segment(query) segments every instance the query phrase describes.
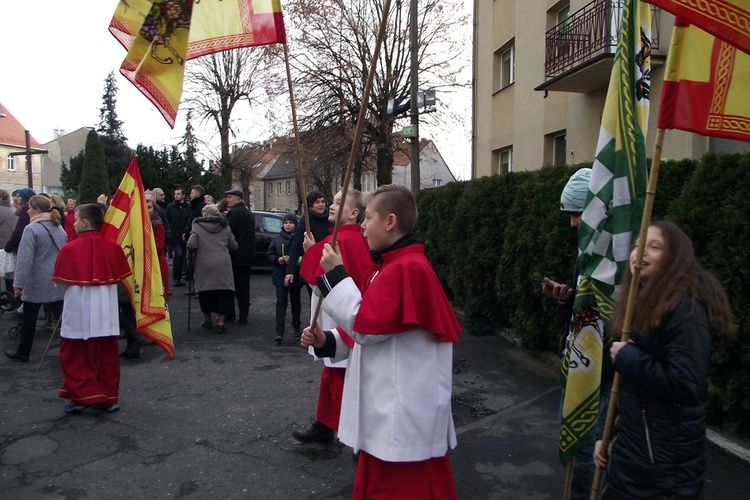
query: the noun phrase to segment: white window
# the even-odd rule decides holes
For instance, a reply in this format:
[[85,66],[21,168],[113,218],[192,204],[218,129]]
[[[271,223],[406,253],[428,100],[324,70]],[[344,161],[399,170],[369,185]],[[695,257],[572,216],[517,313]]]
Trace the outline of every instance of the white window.
[[497,92],[514,83],[515,78],[514,71],[514,61],[515,63],[514,49],[515,39],[511,39],[495,51],[493,57],[493,90]]
[[499,165],[501,173],[507,173],[512,172],[512,166],[513,152],[512,148],[500,152],[500,165]]
[[289,195],[291,194],[291,183],[290,181],[286,181],[286,194]]
[[553,165],[562,165],[566,164],[567,160],[566,154],[567,150],[567,145],[566,134],[564,133],[559,135],[558,135],[553,138]]
[[501,54],[501,89],[508,86],[514,82],[514,47],[512,46]]
[[17,166],[16,159],[16,157],[12,156],[8,156],[7,159],[7,169],[10,171],[15,171]]
[[433,179],[433,187],[440,187],[444,184],[443,183],[442,179]]
[[269,182],[268,184],[267,182],[267,191],[269,194],[269,196],[273,196],[274,195],[273,188],[273,183]]
[[282,195],[282,184],[281,182],[277,182],[277,195],[280,196]]

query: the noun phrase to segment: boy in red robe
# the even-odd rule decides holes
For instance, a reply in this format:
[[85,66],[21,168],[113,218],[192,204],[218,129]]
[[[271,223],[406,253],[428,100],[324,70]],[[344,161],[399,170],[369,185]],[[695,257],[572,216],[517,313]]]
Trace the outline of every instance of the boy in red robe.
[[[365,290],[361,293],[345,270],[339,253],[329,245],[325,246],[321,262],[325,275],[318,280],[318,286],[325,297],[322,307],[338,324],[338,329],[324,331],[317,326],[305,329],[301,338],[302,345],[312,345],[317,355],[337,358],[347,352],[349,360],[345,381],[338,439],[360,452],[354,484],[353,499],[456,499],[456,494],[447,452],[457,444],[451,409],[452,371],[452,345],[458,338],[460,327],[435,273],[424,254],[424,248],[412,233],[417,219],[416,205],[410,191],[403,186],[385,185],[374,191],[366,208],[363,229],[376,264],[371,271]],[[355,343],[349,351],[339,330],[347,331]]]
[[99,230],[104,221],[104,214],[97,204],[87,204],[76,208],[74,227],[78,238],[64,246],[58,254],[51,280],[66,286],[62,319],[60,347],[60,364],[64,382],[58,396],[70,400],[65,406],[66,413],[72,413],[92,406],[96,409],[111,412],[119,410],[118,397],[120,370],[118,347],[119,325],[117,295],[117,284],[132,273],[121,247],[115,243],[105,239]]
[[[335,223],[338,211],[342,212],[341,221],[336,241],[345,268],[360,290],[364,289],[369,271],[373,264],[367,243],[358,224],[363,217],[364,209],[361,192],[355,189],[348,189],[346,200],[342,200],[342,191],[337,192],[329,209],[329,221]],[[335,363],[325,357],[321,375],[316,413],[316,418],[308,429],[292,431],[294,439],[304,443],[314,442],[328,444],[332,443],[338,430],[345,375],[347,363],[346,358]],[[300,268],[300,274],[306,282],[314,286],[318,278],[324,274],[320,264],[324,244],[332,242],[332,234],[317,243],[306,232],[303,246],[305,251]],[[335,322],[322,310],[317,322],[323,329],[335,327]],[[317,307],[319,293],[315,290],[311,299],[311,317]],[[350,348],[354,342],[345,335]]]

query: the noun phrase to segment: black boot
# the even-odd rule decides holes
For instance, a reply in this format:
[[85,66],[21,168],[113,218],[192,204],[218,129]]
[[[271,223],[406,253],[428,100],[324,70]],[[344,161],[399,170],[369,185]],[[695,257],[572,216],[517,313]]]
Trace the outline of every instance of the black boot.
[[127,342],[126,349],[118,354],[123,358],[136,359],[140,358],[140,351],[142,346],[145,342],[145,338],[138,334],[134,332],[126,332],[127,336]]
[[297,440],[304,443],[313,443],[332,444],[334,440],[334,431],[318,421],[314,420],[309,428],[305,430],[292,430],[292,436]]

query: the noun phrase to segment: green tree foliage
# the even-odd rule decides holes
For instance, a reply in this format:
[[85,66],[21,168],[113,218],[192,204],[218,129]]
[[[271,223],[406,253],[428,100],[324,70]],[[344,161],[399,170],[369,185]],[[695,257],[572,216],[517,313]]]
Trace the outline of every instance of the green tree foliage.
[[[204,178],[198,163],[189,161],[186,154],[180,153],[176,146],[157,150],[152,147],[139,144],[136,149],[141,176],[145,187],[151,189],[158,187],[163,189],[167,197],[167,201],[171,201],[172,193],[175,188],[183,188],[188,192],[191,185],[202,183]],[[223,190],[218,189],[223,194]]]
[[93,129],[88,133],[85,146],[83,166],[81,170],[81,179],[79,195],[79,203],[94,203],[100,194],[104,194],[108,196],[113,192],[110,188],[107,176],[106,164],[104,151],[98,135]]
[[701,263],[717,277],[725,288],[740,328],[737,339],[731,346],[714,338],[714,345],[708,391],[708,405],[711,421],[750,434],[750,308],[750,289],[747,285],[750,279],[750,221],[747,216],[750,212],[750,199],[747,194],[750,190],[750,155],[730,154],[724,155],[708,154],[702,160],[677,199],[671,204],[669,218],[685,230],[693,242]]
[[100,122],[97,130],[99,134],[104,151],[109,185],[111,193],[115,191],[119,185],[126,170],[134,154],[127,145],[127,140],[122,130],[123,122],[118,119],[116,110],[117,94],[118,89],[116,84],[114,72],[110,72],[105,81],[105,85],[100,112]]
[[[568,179],[577,168],[561,167],[548,167],[535,172],[524,174],[522,181],[507,204],[507,218],[510,222],[504,228],[504,242],[495,275],[499,300],[507,311],[509,322],[515,329],[523,344],[528,348],[555,350],[559,343],[561,321],[560,308],[540,292],[540,284],[546,275],[559,282],[570,283],[577,252],[577,231],[569,225],[569,217],[560,212],[560,194]],[[550,317],[555,318],[553,329],[546,323]],[[549,332],[541,336],[539,332]]]
[[61,184],[66,193],[76,198],[79,194],[79,189],[81,182],[81,176],[84,160],[84,152],[82,151],[77,155],[70,158],[70,166],[63,163],[61,167]]

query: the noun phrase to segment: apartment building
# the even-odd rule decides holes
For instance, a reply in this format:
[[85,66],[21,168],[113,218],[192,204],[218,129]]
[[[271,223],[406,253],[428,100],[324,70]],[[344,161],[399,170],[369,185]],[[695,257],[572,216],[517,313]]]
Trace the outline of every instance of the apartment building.
[[[607,89],[617,43],[623,1],[599,0],[475,0],[473,130],[472,176],[476,177],[541,168],[546,165],[593,162]],[[651,106],[646,151],[653,151],[661,90],[674,17],[654,7],[652,14]],[[661,157],[668,159],[698,158],[709,151],[720,152],[748,151],[747,143],[706,137],[674,130],[667,132]]]

